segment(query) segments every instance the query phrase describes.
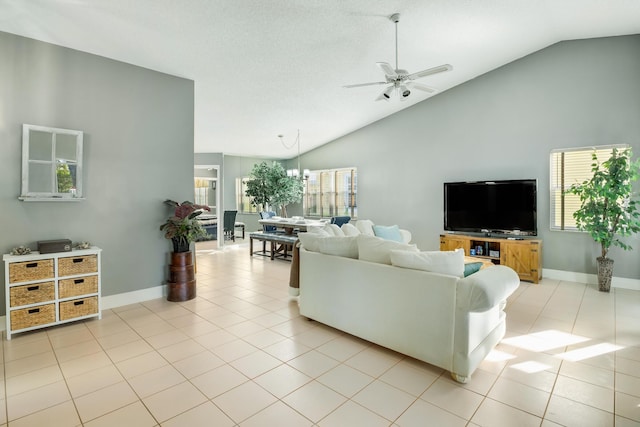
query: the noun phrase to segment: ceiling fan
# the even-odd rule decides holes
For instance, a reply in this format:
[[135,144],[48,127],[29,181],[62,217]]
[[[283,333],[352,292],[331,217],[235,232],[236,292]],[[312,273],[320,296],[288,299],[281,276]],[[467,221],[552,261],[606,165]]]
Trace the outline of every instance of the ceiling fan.
[[411,88],[418,89],[432,94],[436,89],[414,81],[414,80],[454,69],[451,65],[446,64],[409,74],[407,71],[398,67],[398,25],[400,14],[395,12],[388,18],[395,23],[396,59],[396,67],[395,69],[389,64],[385,62],[377,62],[376,64],[385,74],[386,81],[346,85],[342,87],[347,88],[351,88],[376,85],[389,85],[380,95],[376,100],[389,100],[394,93],[398,93],[402,102],[411,94]]

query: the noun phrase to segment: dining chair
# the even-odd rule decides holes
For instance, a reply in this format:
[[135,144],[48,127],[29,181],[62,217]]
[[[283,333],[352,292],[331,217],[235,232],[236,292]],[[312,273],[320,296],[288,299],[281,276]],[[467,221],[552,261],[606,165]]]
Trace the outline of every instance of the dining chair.
[[237,213],[237,210],[230,210],[228,211],[224,211],[223,220],[223,224],[224,236],[225,240],[231,240],[235,242],[235,221]]

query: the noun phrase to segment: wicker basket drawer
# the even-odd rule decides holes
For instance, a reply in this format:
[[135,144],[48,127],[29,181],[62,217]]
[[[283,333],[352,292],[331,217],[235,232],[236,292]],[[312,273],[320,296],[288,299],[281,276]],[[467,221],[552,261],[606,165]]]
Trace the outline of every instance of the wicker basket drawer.
[[97,255],[88,255],[86,256],[69,257],[59,258],[58,261],[58,274],[60,277],[88,273],[97,272]]
[[85,277],[59,280],[59,289],[58,287],[59,298],[66,298],[76,296],[89,294],[98,292],[98,276],[87,276]]
[[54,278],[54,264],[53,259],[43,259],[45,260],[40,260],[21,262],[9,263],[9,283],[15,283]]
[[54,303],[11,311],[10,315],[11,321],[11,331],[52,323],[56,322],[55,309],[55,305]]
[[90,297],[72,300],[59,303],[60,316],[60,320],[66,320],[98,313],[98,305],[97,296]]
[[10,289],[10,307],[15,307],[42,302],[50,301],[55,299],[55,285],[53,281],[49,282],[45,282],[12,287]]

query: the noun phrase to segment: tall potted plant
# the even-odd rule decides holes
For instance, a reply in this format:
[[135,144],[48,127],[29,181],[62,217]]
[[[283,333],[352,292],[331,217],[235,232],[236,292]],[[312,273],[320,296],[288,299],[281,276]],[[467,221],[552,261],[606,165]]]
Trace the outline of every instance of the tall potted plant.
[[279,163],[274,162],[270,165],[266,162],[262,162],[254,165],[250,174],[250,179],[247,183],[246,195],[251,198],[251,204],[265,211],[270,206],[276,209],[280,208],[282,217],[286,217],[286,204],[295,203],[301,200],[303,192],[303,185],[302,180],[296,177],[288,176],[284,168]]
[[598,161],[596,154],[592,154],[592,177],[582,183],[573,185],[567,192],[577,195],[582,205],[573,215],[579,230],[588,232],[595,242],[600,243],[601,247],[601,256],[597,257],[599,291],[609,292],[612,278],[614,261],[607,256],[611,246],[618,246],[625,250],[633,249],[619,238],[640,232],[640,214],[638,210],[638,201],[633,199],[633,182],[639,178],[640,162],[632,160],[632,152],[630,148],[619,151],[614,148],[611,157],[602,163]]
[[168,296],[168,301],[185,301],[195,298],[196,294],[195,277],[192,254],[189,245],[199,237],[205,236],[206,232],[197,219],[203,210],[210,211],[208,206],[194,204],[186,201],[181,204],[171,200],[165,200],[165,204],[174,208],[173,214],[164,224],[160,226],[160,230],[165,232],[165,237],[171,240],[174,249],[171,255],[171,263],[169,267]]
[[208,206],[194,204],[188,201],[186,201],[181,204],[167,198],[164,203],[174,209],[174,214],[168,218],[166,222],[160,226],[160,230],[165,232],[165,237],[172,241],[174,252],[178,253],[183,252],[188,252],[190,248],[190,244],[200,237],[204,237],[207,233],[196,218],[205,210],[210,211]]

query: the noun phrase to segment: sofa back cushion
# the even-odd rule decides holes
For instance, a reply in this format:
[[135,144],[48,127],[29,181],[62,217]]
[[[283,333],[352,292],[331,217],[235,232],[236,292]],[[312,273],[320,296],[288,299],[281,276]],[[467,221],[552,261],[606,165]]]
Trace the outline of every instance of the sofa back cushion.
[[419,252],[416,246],[383,239],[378,237],[361,234],[357,236],[358,256],[360,260],[392,265],[390,255],[393,250],[401,250]]
[[319,243],[321,240],[330,237],[325,233],[306,232],[302,232],[298,234],[298,238],[305,249],[314,252],[318,252],[320,251],[319,247]]
[[461,249],[453,251],[428,251],[420,252],[414,251],[392,250],[390,256],[391,264],[398,267],[421,270],[460,277],[464,277],[465,270],[464,261],[464,251]]
[[344,257],[357,259],[359,255],[357,242],[355,236],[345,236],[341,237],[333,236],[320,239],[318,243],[319,248],[319,252],[324,254]]

